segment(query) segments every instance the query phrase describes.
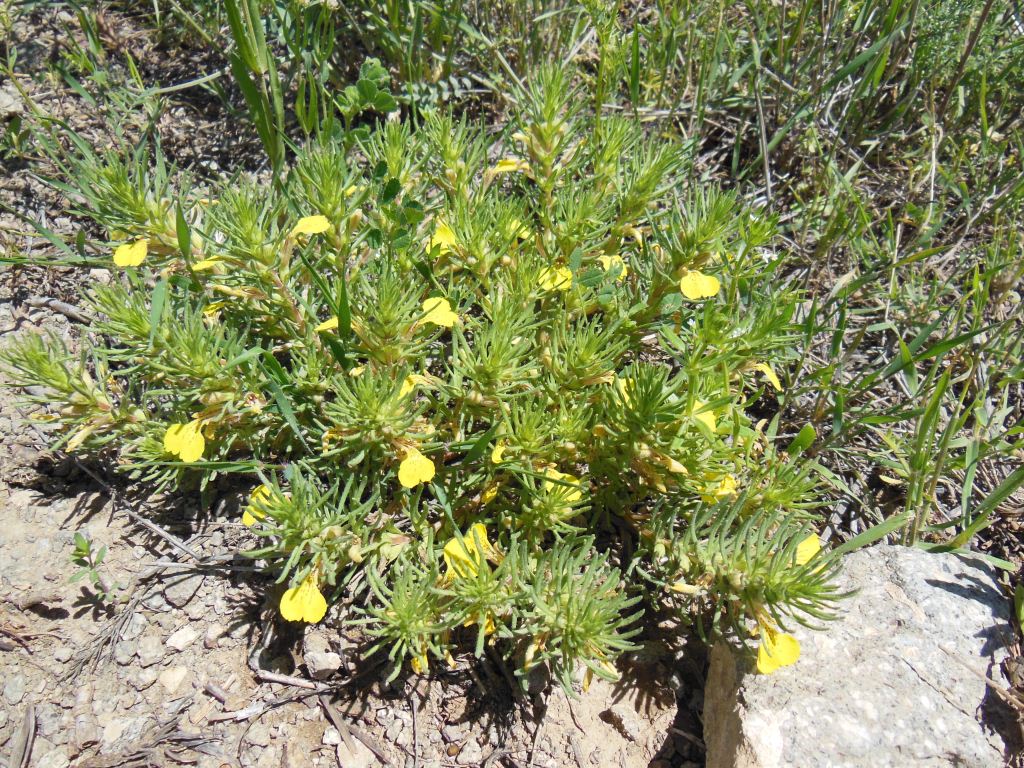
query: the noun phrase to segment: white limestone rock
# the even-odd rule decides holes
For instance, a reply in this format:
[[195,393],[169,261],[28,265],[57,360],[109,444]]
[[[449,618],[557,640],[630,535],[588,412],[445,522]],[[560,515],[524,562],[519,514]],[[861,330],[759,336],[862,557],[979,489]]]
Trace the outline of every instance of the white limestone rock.
[[987,691],[985,676],[999,681],[1005,643],[1012,637],[1007,599],[996,584],[994,570],[978,560],[884,544],[848,555],[838,585],[858,591],[841,605],[841,617],[820,632],[800,627],[790,628],[802,645],[800,661],[771,675],[756,675],[749,660],[723,642],[713,647],[705,697],[705,735],[708,768],[776,768],[806,766],[883,768],[891,766],[987,768],[1004,765],[1002,738],[983,722],[982,710]]

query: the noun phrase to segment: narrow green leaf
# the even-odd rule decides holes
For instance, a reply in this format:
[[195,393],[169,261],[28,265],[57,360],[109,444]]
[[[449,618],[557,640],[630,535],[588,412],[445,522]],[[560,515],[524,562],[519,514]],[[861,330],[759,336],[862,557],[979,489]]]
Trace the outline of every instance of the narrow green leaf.
[[150,319],[150,329],[148,343],[151,349],[152,348],[156,333],[161,321],[168,291],[168,282],[166,278],[158,282],[154,289],[151,304]]
[[974,511],[974,517],[971,523],[958,535],[950,541],[949,545],[955,548],[964,546],[978,533],[992,523],[991,519],[998,506],[1024,484],[1024,466],[1017,468],[994,489],[986,497]]
[[191,258],[191,234],[189,225],[185,218],[180,201],[176,207],[176,231],[179,250],[183,258],[188,262]]
[[801,454],[813,443],[816,438],[816,432],[814,428],[811,424],[806,424],[800,431],[787,448],[787,453],[791,456],[797,456]]
[[479,438],[474,443],[472,447],[465,456],[462,463],[471,465],[484,454],[488,446],[500,427],[500,423],[496,423]]
[[906,513],[900,513],[891,517],[880,523],[864,531],[836,548],[833,552],[838,555],[845,554],[866,547],[899,530],[906,526],[910,520],[910,516]]

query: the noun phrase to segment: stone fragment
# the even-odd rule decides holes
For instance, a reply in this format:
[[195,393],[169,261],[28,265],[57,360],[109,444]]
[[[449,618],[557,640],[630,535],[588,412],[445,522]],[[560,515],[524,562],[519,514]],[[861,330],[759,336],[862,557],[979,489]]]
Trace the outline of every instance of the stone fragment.
[[138,643],[133,640],[119,640],[114,645],[113,652],[113,656],[116,663],[122,666],[127,666],[133,661],[138,651]]
[[26,682],[25,677],[21,673],[15,672],[7,676],[3,685],[3,697],[8,704],[12,706],[19,704],[24,696],[26,688]]
[[42,755],[42,756],[36,764],[36,768],[68,768],[70,761],[64,749],[60,748],[51,750]]
[[165,652],[165,647],[159,635],[155,634],[146,634],[139,640],[137,652],[141,666],[146,667],[156,664],[164,658]]
[[623,699],[618,701],[613,701],[612,705],[602,713],[602,719],[616,727],[629,741],[639,743],[643,741],[645,732],[645,725],[631,703]]
[[979,723],[987,690],[985,677],[997,677],[1006,639],[1012,637],[1007,601],[997,585],[992,569],[978,560],[894,546],[877,546],[848,555],[837,583],[841,590],[857,590],[839,605],[839,618],[820,631],[789,627],[802,646],[798,663],[766,676],[751,672],[751,660],[723,642],[712,648],[704,711],[708,768],[775,768],[812,765],[875,768],[891,766],[986,768],[1003,764],[1003,742],[995,732]]
[[246,740],[249,744],[262,747],[267,747],[270,743],[270,733],[269,726],[262,721],[258,721],[251,727],[246,735]]
[[225,627],[219,623],[215,622],[208,625],[204,635],[203,644],[206,649],[211,650],[218,647],[220,639],[225,634]]
[[170,635],[166,642],[167,646],[177,651],[182,651],[189,646],[197,639],[198,633],[191,624],[185,624]]
[[189,574],[182,576],[175,576],[165,589],[163,594],[166,600],[170,605],[180,608],[189,603],[202,585],[204,578],[202,574]]
[[304,655],[304,660],[311,677],[316,680],[324,680],[329,678],[336,673],[340,669],[342,662],[341,658],[338,654],[331,652],[324,653],[315,652]]
[[164,670],[158,675],[158,680],[170,696],[173,695],[178,689],[189,673],[188,667],[182,666],[174,666]]
[[469,729],[468,723],[462,722],[450,722],[442,726],[442,733],[445,741],[450,743],[462,741]]
[[155,683],[159,675],[158,671],[153,668],[143,668],[138,670],[132,680],[133,686],[139,691],[145,690]]
[[0,123],[9,119],[22,114],[24,110],[24,104],[19,92],[11,84],[7,83],[0,87]]
[[480,764],[483,758],[483,753],[482,749],[475,739],[469,739],[459,752],[455,762],[459,765],[468,766],[475,766]]
[[337,764],[346,768],[370,768],[379,764],[374,754],[356,737],[349,740],[352,744],[347,744],[343,741],[336,748]]
[[142,612],[134,612],[126,623],[121,634],[122,639],[129,640],[133,640],[139,638],[150,622]]

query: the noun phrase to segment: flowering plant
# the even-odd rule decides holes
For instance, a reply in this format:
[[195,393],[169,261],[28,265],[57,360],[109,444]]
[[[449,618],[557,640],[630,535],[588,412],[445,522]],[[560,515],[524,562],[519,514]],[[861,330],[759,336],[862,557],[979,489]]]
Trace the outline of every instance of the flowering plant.
[[794,319],[798,297],[783,285],[772,249],[773,222],[695,181],[688,148],[645,136],[636,123],[605,117],[598,123],[574,110],[575,95],[558,71],[548,70],[519,98],[520,110],[499,142],[451,116],[431,115],[416,132],[406,123],[389,122],[352,149],[326,139],[300,149],[285,183],[273,187],[236,178],[202,196],[159,164],[84,154],[75,168],[85,211],[109,231],[116,279],[87,290],[96,331],[78,356],[55,339],[28,335],[2,353],[6,369],[63,428],[63,449],[111,457],[134,478],[161,488],[242,477],[250,493],[241,518],[259,541],[252,551],[289,586],[279,603],[284,620],[318,622],[341,595],[364,594],[361,622],[400,672],[404,662],[421,673],[469,640],[478,655],[492,643],[523,672],[544,662],[567,687],[578,672],[614,679],[614,661],[641,631],[643,609],[671,609],[688,621],[761,634],[758,666],[765,672],[795,661],[799,646],[783,630],[786,621],[826,618],[837,595],[830,583],[836,557],[820,551],[814,531],[815,469],[795,444],[780,449],[770,414],[799,337]]

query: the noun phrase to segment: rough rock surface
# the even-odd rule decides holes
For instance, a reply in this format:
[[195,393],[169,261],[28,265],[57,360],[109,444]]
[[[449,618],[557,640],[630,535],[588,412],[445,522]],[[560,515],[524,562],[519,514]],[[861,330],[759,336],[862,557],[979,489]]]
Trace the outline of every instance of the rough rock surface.
[[979,768],[1004,765],[1003,740],[982,720],[988,693],[985,676],[998,680],[1005,644],[1012,636],[1007,601],[996,584],[993,570],[978,561],[895,546],[877,546],[848,556],[840,579],[842,588],[859,590],[843,604],[841,618],[822,631],[794,628],[803,650],[796,665],[766,676],[751,672],[751,662],[723,642],[713,648],[705,700],[705,735],[708,768],[780,768],[784,766],[967,766]]

